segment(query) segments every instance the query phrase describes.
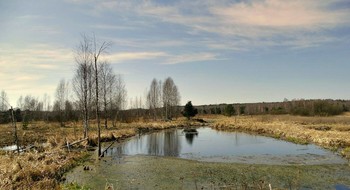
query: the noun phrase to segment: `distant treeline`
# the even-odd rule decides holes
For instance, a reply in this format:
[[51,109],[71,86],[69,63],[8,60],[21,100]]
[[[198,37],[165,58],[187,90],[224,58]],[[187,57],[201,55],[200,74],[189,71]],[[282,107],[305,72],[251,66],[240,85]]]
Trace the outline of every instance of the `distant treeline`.
[[230,116],[233,115],[249,115],[272,114],[276,115],[281,114],[288,114],[306,116],[329,116],[342,114],[344,112],[349,111],[350,105],[350,101],[346,100],[333,100],[329,99],[323,100],[307,100],[302,99],[298,100],[292,100],[290,101],[286,100],[282,102],[271,102],[235,104],[226,104],[210,105],[206,105],[196,106],[199,114],[221,114]]
[[[78,122],[82,120],[81,111],[77,110],[66,110],[63,114],[58,111],[42,111],[22,110],[18,108],[14,108],[14,116],[17,122],[21,122],[23,127],[26,128],[30,123],[35,121],[56,122]],[[154,111],[150,109],[139,108],[135,109],[119,110],[114,110],[110,111],[114,116],[112,121],[112,125],[114,125],[118,122],[123,122],[127,123],[137,121],[150,120],[154,120]],[[11,123],[11,110],[6,111],[0,111],[0,124]],[[175,118],[181,116],[182,106],[178,106],[173,108],[172,109],[172,117]],[[156,112],[159,112],[159,118],[164,120],[165,116],[165,108],[158,108]],[[111,115],[106,115],[101,110],[101,117],[104,118],[108,117]],[[90,119],[94,120],[96,119],[96,115],[91,115]]]
[[[329,116],[342,114],[344,112],[349,111],[350,105],[350,101],[346,100],[332,100],[329,99],[325,100],[295,100],[280,102],[271,102],[236,104],[201,105],[194,107],[198,109],[198,114],[220,114],[229,116],[236,115],[252,115],[271,114],[275,115],[282,114],[288,114],[306,116]],[[24,128],[33,121],[58,122],[78,121],[82,121],[81,111],[73,109],[66,109],[63,114],[59,111],[44,111],[26,110],[14,109],[14,115],[17,122],[22,122]],[[141,108],[122,110],[109,110],[114,115],[113,126],[117,122],[127,122],[147,120],[154,120],[154,113],[159,113],[158,119],[165,119],[165,107],[147,109]],[[11,110],[0,112],[0,123],[7,123],[11,122]],[[173,109],[173,117],[175,118],[181,116],[181,111],[183,110],[183,106],[175,106]],[[101,111],[102,119],[111,115],[106,115]],[[95,116],[92,114],[90,119],[95,119]]]

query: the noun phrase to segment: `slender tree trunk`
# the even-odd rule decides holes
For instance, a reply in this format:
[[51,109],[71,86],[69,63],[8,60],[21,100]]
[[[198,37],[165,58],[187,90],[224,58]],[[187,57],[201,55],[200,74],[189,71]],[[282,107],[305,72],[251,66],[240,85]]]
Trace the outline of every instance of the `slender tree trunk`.
[[107,103],[107,94],[106,96],[107,91],[105,87],[106,84],[104,84],[104,110],[105,124],[105,129],[109,128],[108,127],[107,124],[108,126],[108,118],[107,113],[108,115],[107,108],[108,104]]
[[88,111],[89,113],[88,108],[88,86],[87,81],[88,83],[87,78],[87,68],[84,68],[84,74],[83,72],[84,78],[84,101],[83,99],[84,107],[84,138],[88,137]]
[[14,128],[14,134],[15,142],[18,154],[20,152],[19,147],[19,143],[18,139],[17,130],[16,121],[14,115],[13,107],[11,105],[11,112],[12,124]]
[[100,135],[101,137],[100,120],[99,105],[99,101],[98,84],[98,74],[97,61],[97,57],[95,57],[95,74],[96,90],[96,116],[98,128],[98,156],[101,156],[101,139]]

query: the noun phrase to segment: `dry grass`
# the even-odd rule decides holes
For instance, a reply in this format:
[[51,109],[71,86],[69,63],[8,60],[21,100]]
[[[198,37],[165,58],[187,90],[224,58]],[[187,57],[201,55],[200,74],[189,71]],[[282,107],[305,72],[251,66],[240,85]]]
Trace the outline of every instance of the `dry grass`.
[[309,142],[317,144],[327,148],[341,148],[350,147],[350,117],[347,113],[346,115],[330,117],[306,117],[286,115],[276,115],[249,116],[225,117],[221,116],[211,119],[213,127],[220,130],[238,130],[251,132],[270,136],[300,143],[305,143]]
[[44,147],[40,147],[31,152],[21,153],[20,155],[13,153],[1,154],[0,157],[1,162],[0,163],[0,189],[55,189],[59,188],[58,183],[60,179],[62,174],[76,164],[76,161],[84,156],[84,153],[80,152],[73,152],[69,153],[66,151],[60,148],[55,144],[49,143],[49,146]]
[[[82,138],[83,130],[81,123],[66,123],[66,127],[62,127],[57,123],[36,122],[29,125],[27,130],[24,130],[19,127],[19,138],[21,145],[36,145],[36,149],[32,151],[20,154],[0,152],[0,189],[60,189],[59,182],[62,174],[76,164],[82,158],[87,155],[84,149],[69,152],[61,147],[67,142],[73,142]],[[350,158],[350,146],[350,114],[333,117],[302,117],[285,115],[277,116],[266,115],[260,116],[242,116],[236,117],[214,116],[210,115],[205,117],[211,126],[220,130],[238,130],[262,134],[297,142],[312,142],[320,145],[324,147],[343,147],[343,153]],[[184,118],[180,118],[170,122],[149,122],[119,123],[117,126],[106,129],[102,128],[102,141],[109,141],[119,139],[123,139],[134,135],[140,133],[177,127],[183,127],[191,125],[205,125],[201,123],[193,121],[188,121]],[[10,145],[13,144],[13,130],[10,125],[0,125],[0,146]],[[89,134],[89,143],[81,144],[80,148],[89,145],[94,145],[97,141],[96,124],[92,122]],[[44,148],[41,143],[46,143]]]
[[[86,150],[81,148],[88,146],[94,146],[97,142],[97,131],[96,124],[92,121],[89,133],[88,143],[81,143],[79,149],[74,151],[69,152],[63,147],[67,142],[73,142],[82,138],[83,130],[81,123],[66,123],[64,128],[57,123],[36,122],[29,125],[27,130],[22,130],[19,124],[19,133],[20,146],[35,145],[35,149],[31,151],[23,153],[19,155],[15,153],[0,151],[0,189],[60,189],[59,182],[63,173],[72,167],[87,154]],[[189,125],[199,125],[199,123],[182,119],[169,122],[151,122],[121,123],[114,127],[102,128],[101,135],[101,140],[105,142],[119,139],[123,139],[141,133],[155,130],[159,130],[176,127],[183,127]],[[13,130],[11,125],[0,125],[0,147],[13,144]]]

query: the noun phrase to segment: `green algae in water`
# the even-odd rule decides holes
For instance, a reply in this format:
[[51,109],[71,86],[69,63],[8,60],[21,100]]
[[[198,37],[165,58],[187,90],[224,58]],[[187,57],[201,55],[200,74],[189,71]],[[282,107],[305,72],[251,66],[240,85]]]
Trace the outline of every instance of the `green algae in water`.
[[227,188],[268,189],[269,183],[273,188],[286,189],[300,189],[304,188],[319,189],[334,189],[335,184],[343,184],[350,187],[350,168],[346,165],[308,165],[300,166],[296,165],[292,166],[256,165],[225,163],[211,163],[194,161],[168,157],[136,156],[128,156],[123,158],[125,164],[116,164],[111,158],[105,158],[98,162],[93,162],[87,163],[92,170],[84,171],[82,166],[78,167],[66,174],[67,184],[73,182],[94,189],[104,189],[107,183],[111,185],[116,189],[198,189],[202,188],[206,189],[223,188]]

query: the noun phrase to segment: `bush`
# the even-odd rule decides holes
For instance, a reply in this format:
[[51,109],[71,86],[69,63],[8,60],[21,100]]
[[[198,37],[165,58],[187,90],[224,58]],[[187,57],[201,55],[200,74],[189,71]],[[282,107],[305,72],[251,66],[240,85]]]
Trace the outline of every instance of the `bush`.
[[292,114],[295,115],[308,116],[312,116],[313,114],[312,115],[312,110],[307,108],[301,107],[294,107],[292,110]]
[[325,101],[318,101],[314,103],[314,114],[319,116],[323,116],[338,115],[342,113],[344,109],[343,108],[342,106],[334,103],[332,103]]
[[229,117],[235,114],[236,110],[235,111],[234,107],[230,104],[226,106],[224,110],[224,115]]
[[245,113],[245,108],[247,107],[243,106],[240,106],[239,108],[241,116],[242,115],[246,114]]
[[344,112],[344,106],[335,102],[331,102],[326,100],[320,100],[313,102],[313,104],[300,104],[293,107],[292,108],[291,113],[295,115],[308,116],[327,116],[338,115]]
[[284,108],[282,107],[277,107],[279,108],[273,107],[270,112],[271,114],[276,115],[286,114],[286,112]]

